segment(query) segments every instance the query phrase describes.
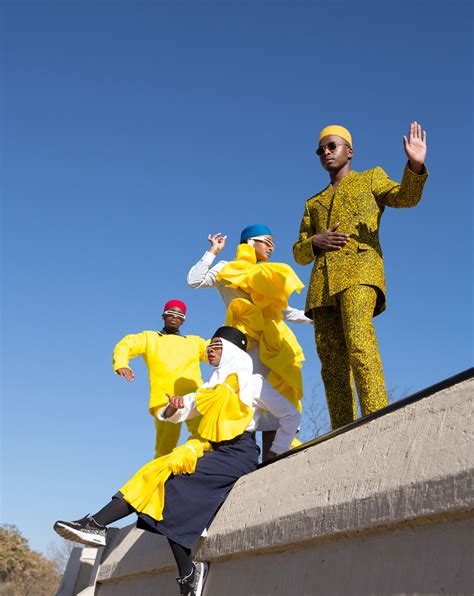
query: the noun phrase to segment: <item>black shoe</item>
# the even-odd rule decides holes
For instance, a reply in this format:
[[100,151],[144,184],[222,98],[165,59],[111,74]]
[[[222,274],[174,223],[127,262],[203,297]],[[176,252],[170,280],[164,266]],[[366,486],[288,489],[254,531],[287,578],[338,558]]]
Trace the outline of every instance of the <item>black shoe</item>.
[[71,541],[83,544],[87,546],[98,547],[105,546],[106,542],[106,528],[96,523],[94,519],[89,515],[88,515],[81,519],[73,521],[63,521],[59,520],[54,523],[54,529],[60,536]]
[[200,563],[193,563],[193,569],[188,576],[180,577],[176,578],[180,588],[180,592],[181,596],[201,596],[208,571],[208,563],[198,562]]

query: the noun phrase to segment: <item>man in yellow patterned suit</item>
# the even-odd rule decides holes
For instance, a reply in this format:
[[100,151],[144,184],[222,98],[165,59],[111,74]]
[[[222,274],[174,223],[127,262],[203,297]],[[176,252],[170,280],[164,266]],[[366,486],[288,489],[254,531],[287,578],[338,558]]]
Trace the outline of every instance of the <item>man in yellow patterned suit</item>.
[[426,154],[426,133],[416,121],[410,125],[409,137],[404,136],[404,146],[408,161],[401,184],[392,181],[380,167],[359,173],[351,170],[351,160],[353,156],[352,137],[348,130],[340,126],[328,126],[321,131],[316,152],[324,169],[329,173],[330,183],[324,190],[307,200],[298,240],[293,247],[294,259],[302,266],[314,262],[306,303],[306,315],[314,320],[316,344],[322,367],[321,371],[333,430],[356,419],[356,408],[353,380],[357,389],[362,415],[367,415],[387,405],[387,399],[382,365],[372,322],[372,318],[382,312],[386,306],[383,258],[379,240],[379,225],[385,206],[398,208],[415,206],[421,198],[427,172],[424,165]]

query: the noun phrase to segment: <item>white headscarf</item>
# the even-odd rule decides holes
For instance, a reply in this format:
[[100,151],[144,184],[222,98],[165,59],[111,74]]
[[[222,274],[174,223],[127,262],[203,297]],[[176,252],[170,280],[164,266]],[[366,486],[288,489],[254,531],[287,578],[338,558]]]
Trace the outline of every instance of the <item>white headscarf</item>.
[[231,342],[223,338],[219,338],[222,342],[222,349],[221,358],[219,364],[215,369],[208,382],[204,383],[201,387],[213,387],[219,384],[223,384],[228,376],[232,374],[237,374],[239,382],[239,396],[241,401],[252,408],[252,399],[253,395],[252,388],[253,365],[251,357],[243,350]]

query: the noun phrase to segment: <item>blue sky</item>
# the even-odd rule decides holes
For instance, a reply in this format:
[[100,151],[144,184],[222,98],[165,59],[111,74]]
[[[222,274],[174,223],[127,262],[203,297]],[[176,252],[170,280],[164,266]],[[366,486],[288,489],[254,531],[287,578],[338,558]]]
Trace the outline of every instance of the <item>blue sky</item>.
[[[207,234],[219,231],[230,236],[223,258],[232,258],[240,230],[249,223],[264,222],[272,228],[277,244],[274,260],[291,263],[306,285],[311,269],[295,265],[291,252],[306,199],[327,185],[327,177],[314,153],[318,131],[326,124],[339,123],[351,129],[355,150],[353,168],[359,171],[379,165],[399,181],[406,161],[401,140],[411,120],[416,119],[428,130],[428,166],[430,175],[421,204],[410,210],[386,209],[381,226],[388,290],[388,310],[375,320],[387,382],[398,398],[470,367],[472,360],[472,221],[471,10],[469,2],[319,2],[315,1],[137,2],[15,2],[1,3],[2,75],[1,109],[3,326],[2,339],[2,522],[16,523],[34,548],[42,550],[55,538],[50,526],[57,517],[73,518],[98,509],[152,454],[154,435],[152,418],[147,414],[148,386],[144,363],[135,362],[136,381],[132,386],[112,374],[111,352],[115,343],[127,333],[160,327],[161,306],[169,298],[181,298],[189,304],[186,332],[209,336],[225,316],[216,291],[194,291],[186,287],[186,273],[207,247]],[[323,405],[324,399],[311,326],[295,328],[305,352],[305,391]],[[305,291],[290,302],[303,308]]]

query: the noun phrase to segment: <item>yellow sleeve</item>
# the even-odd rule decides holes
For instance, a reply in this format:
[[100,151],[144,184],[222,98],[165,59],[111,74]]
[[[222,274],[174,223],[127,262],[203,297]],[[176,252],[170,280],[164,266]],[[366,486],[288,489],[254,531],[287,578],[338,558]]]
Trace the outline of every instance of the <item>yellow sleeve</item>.
[[233,391],[238,395],[240,390],[239,385],[238,375],[234,373],[226,377],[225,382],[226,384],[230,386]]
[[198,339],[199,345],[199,358],[200,362],[207,362],[207,353],[206,349],[210,342],[210,340],[203,340],[205,339],[199,337]]
[[227,377],[224,383],[211,388],[201,388],[195,393],[196,408],[202,415],[198,430],[200,437],[212,442],[218,442],[232,439],[244,432],[252,420],[254,411],[252,407],[248,406],[240,400],[238,377],[235,373]]
[[306,203],[303,217],[300,226],[298,241],[293,244],[293,255],[296,262],[301,265],[306,265],[314,261],[315,255],[313,251],[312,238],[316,233],[312,225],[307,203]]
[[138,334],[131,334],[124,337],[115,347],[113,354],[113,369],[116,371],[121,368],[128,368],[131,370],[129,366],[129,359],[136,357],[145,353],[147,345],[147,341],[146,334],[143,332]]
[[421,174],[414,173],[407,164],[404,170],[402,181],[400,184],[390,179],[386,173],[382,168],[378,167],[373,170],[372,179],[372,191],[379,205],[384,206],[386,205],[395,208],[407,208],[416,206],[420,200],[422,195],[424,185],[429,174],[424,166]]

